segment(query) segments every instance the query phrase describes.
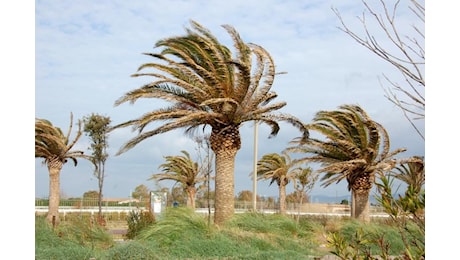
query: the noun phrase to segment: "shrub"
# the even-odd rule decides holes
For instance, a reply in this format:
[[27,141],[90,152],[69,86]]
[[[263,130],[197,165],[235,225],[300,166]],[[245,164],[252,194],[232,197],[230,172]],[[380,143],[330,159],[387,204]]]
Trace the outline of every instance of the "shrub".
[[111,235],[109,234],[104,226],[99,225],[95,218],[91,216],[85,216],[75,217],[74,217],[66,221],[61,223],[57,229],[59,236],[65,239],[73,241],[78,244],[92,248],[107,248],[112,246],[114,242]]
[[202,236],[209,233],[210,230],[204,217],[196,213],[191,209],[186,207],[180,207],[176,208],[167,208],[165,212],[162,213],[160,220],[155,223],[155,225],[142,231],[136,238],[143,240],[157,241],[161,244],[166,246],[171,244],[178,239],[190,235],[190,237],[195,237]]
[[155,223],[155,218],[153,214],[149,211],[134,211],[134,210],[129,213],[127,217],[128,231],[126,235],[126,236],[129,240],[134,238],[144,229]]

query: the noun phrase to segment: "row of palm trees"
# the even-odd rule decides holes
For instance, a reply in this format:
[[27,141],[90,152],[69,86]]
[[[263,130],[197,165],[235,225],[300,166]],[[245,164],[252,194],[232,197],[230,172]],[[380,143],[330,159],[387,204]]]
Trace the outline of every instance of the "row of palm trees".
[[[314,185],[319,173],[325,173],[321,179],[324,187],[346,180],[348,184],[348,189],[352,191],[352,206],[351,217],[364,221],[369,221],[369,200],[370,192],[377,178],[391,172],[393,176],[407,184],[420,190],[425,183],[423,158],[417,157],[395,160],[394,155],[406,151],[402,148],[391,152],[388,134],[382,126],[372,120],[360,107],[345,105],[334,111],[319,111],[313,123],[307,126],[313,131],[315,130],[323,134],[324,140],[309,138],[308,142],[299,142],[297,137],[290,143],[295,145],[287,148],[281,154],[275,153],[264,154],[257,164],[257,176],[259,180],[269,180],[270,184],[277,183],[279,190],[279,210],[280,214],[286,214],[286,186],[292,181],[299,194],[305,194],[305,187]],[[187,205],[194,207],[194,196],[196,192],[196,185],[205,180],[205,174],[199,171],[198,163],[193,161],[185,150],[181,152],[186,156],[166,156],[167,163],[161,165],[163,173],[151,175],[153,180],[172,180],[180,183],[184,191],[188,196]],[[314,172],[311,167],[300,167],[301,163],[320,163],[321,167]],[[310,155],[293,160],[288,152]],[[298,190],[300,184],[303,188]]]
[[[300,130],[299,136],[295,137],[286,151],[299,153],[305,157],[284,163],[299,165],[308,162],[320,163],[322,167],[317,173],[324,173],[323,180],[325,186],[345,179],[352,194],[352,217],[366,221],[368,217],[369,192],[377,174],[383,174],[398,165],[416,159],[398,160],[393,158],[405,149],[390,150],[390,141],[384,127],[373,121],[358,105],[344,105],[333,111],[319,111],[311,124],[306,124],[295,116],[277,111],[286,106],[286,102],[273,102],[278,95],[270,90],[276,75],[275,64],[269,53],[259,45],[243,41],[236,30],[231,25],[222,25],[233,40],[233,50],[219,42],[217,38],[207,29],[195,21],[191,21],[191,28],[186,28],[186,35],[159,40],[154,47],[162,50],[156,53],[144,53],[156,61],[140,65],[133,77],[149,76],[154,78],[153,81],[126,93],[115,102],[116,106],[126,103],[134,104],[138,99],[159,99],[169,102],[169,106],[156,109],[143,114],[139,117],[113,126],[110,131],[126,127],[130,127],[138,131],[138,135],[126,142],[116,154],[121,155],[145,140],[160,134],[177,129],[184,129],[186,134],[192,135],[199,130],[210,132],[210,145],[215,157],[215,206],[214,223],[218,225],[232,218],[234,211],[234,172],[236,155],[241,146],[240,128],[245,122],[254,121],[268,125],[271,130],[270,137],[275,137],[280,130],[279,122],[286,122]],[[56,154],[36,153],[36,157],[43,157],[50,170],[61,169],[54,164],[64,164],[74,143],[69,144],[62,139],[64,149]],[[287,182],[283,174],[287,173],[286,169],[274,170],[262,160],[259,165],[263,170],[257,170],[258,177],[269,176],[281,186]],[[49,136],[41,135],[42,119],[36,119],[36,147],[53,148],[53,143],[45,141]],[[179,167],[184,162],[171,159],[164,165],[168,167]],[[324,139],[310,138],[310,131],[315,131],[323,135]],[[161,123],[158,127],[148,128],[155,122]],[[71,153],[72,157],[83,153]],[[56,210],[51,215],[56,217]]]

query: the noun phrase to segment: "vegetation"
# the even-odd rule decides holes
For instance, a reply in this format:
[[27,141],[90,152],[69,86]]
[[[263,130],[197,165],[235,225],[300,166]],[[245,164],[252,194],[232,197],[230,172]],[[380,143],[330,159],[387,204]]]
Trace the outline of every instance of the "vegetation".
[[[406,150],[402,148],[391,151],[388,133],[382,125],[372,120],[362,108],[356,105],[343,105],[333,111],[319,111],[311,124],[306,125],[294,116],[275,112],[285,106],[286,102],[270,103],[278,96],[270,90],[276,74],[274,63],[269,53],[259,45],[244,42],[234,28],[228,25],[223,26],[233,40],[234,52],[222,44],[206,28],[191,20],[192,27],[185,36],[168,38],[158,41],[155,46],[164,49],[159,53],[144,53],[158,61],[141,65],[134,77],[152,76],[155,80],[122,96],[114,104],[133,103],[142,98],[162,99],[173,104],[145,114],[138,118],[110,127],[110,118],[93,114],[83,119],[84,130],[92,140],[92,156],[72,150],[82,134],[80,119],[76,137],[70,141],[73,119],[72,113],[67,135],[46,119],[35,118],[35,157],[44,159],[49,171],[50,185],[49,200],[44,201],[49,210],[45,218],[36,215],[35,238],[35,259],[265,259],[309,259],[326,254],[333,254],[343,259],[404,259],[417,260],[425,258],[425,177],[424,158],[420,156],[396,160],[395,156]],[[171,130],[180,129],[191,135],[200,127],[210,127],[210,134],[205,138],[194,137],[201,149],[206,146],[206,156],[195,162],[187,151],[181,151],[184,156],[166,156],[162,173],[151,175],[154,180],[174,180],[182,185],[170,191],[175,199],[187,194],[187,207],[168,208],[157,217],[150,212],[133,211],[122,218],[127,224],[128,230],[125,242],[117,244],[107,228],[91,216],[80,214],[69,214],[61,224],[59,209],[60,197],[59,180],[62,167],[70,158],[76,167],[78,158],[88,159],[94,164],[99,190],[86,192],[83,199],[67,200],[74,206],[83,207],[89,198],[97,198],[99,208],[98,221],[102,218],[102,192],[109,131],[130,126],[139,131],[137,136],[130,140],[119,150],[118,155],[127,151],[148,138]],[[240,128],[247,121],[255,121],[267,124],[271,129],[271,136],[276,136],[280,129],[279,122],[286,121],[302,132],[281,155],[274,153],[264,155],[258,163],[257,177],[278,183],[280,201],[278,214],[245,213],[234,215],[234,166],[236,154],[241,147]],[[367,30],[364,15],[362,19],[366,37],[359,37],[346,26],[339,13],[335,10],[343,26],[342,30],[358,42],[400,70],[409,86],[409,90],[385,77],[394,88],[408,97],[410,102],[401,100],[390,88],[385,96],[402,110],[412,124],[409,114],[424,118],[424,94],[417,89],[424,86],[424,50],[416,38],[407,38],[413,45],[403,42],[394,25],[394,17],[382,0],[385,16],[379,15],[363,0],[368,10],[405,58],[400,58],[384,49]],[[305,193],[310,190],[322,172],[323,187],[345,180],[352,193],[351,218],[306,217],[298,215],[294,218],[286,214],[286,185],[292,180],[301,205]],[[377,186],[377,200],[390,218],[383,220],[372,220],[369,214],[369,199],[371,187]],[[194,213],[197,185],[205,182],[208,189],[199,195],[207,200],[208,216]],[[209,148],[213,151],[215,160],[215,192],[210,191],[211,155]],[[393,179],[402,181],[408,186],[403,195],[395,196]],[[415,6],[411,9],[424,23],[424,7],[416,1],[410,1]],[[136,188],[133,197],[147,198],[149,192],[145,184]],[[297,166],[306,162],[320,163],[321,168],[314,172],[311,168],[303,169]],[[253,194],[249,190],[238,193],[240,199],[248,202]],[[292,161],[287,152],[301,153],[303,157]],[[215,203],[214,223],[211,223],[211,197]],[[316,131],[325,139],[309,137],[309,131]],[[148,130],[149,124],[165,122],[153,130]],[[420,38],[424,38],[423,31],[414,26]],[[154,72],[140,72],[151,68]],[[400,4],[396,1],[394,12]],[[387,27],[383,16],[391,26]]]
[[[412,0],[407,5],[408,10],[401,10],[401,1],[394,1],[392,6],[384,0],[378,1],[381,7],[373,6],[366,0],[361,0],[365,7],[365,12],[358,18],[362,24],[363,34],[352,29],[347,25],[337,9],[332,9],[340,20],[342,27],[338,28],[348,35],[360,45],[364,47],[395,68],[400,72],[404,79],[404,84],[399,83],[385,75],[384,78],[390,86],[386,88],[385,97],[391,102],[400,108],[406,118],[411,124],[419,136],[424,140],[424,133],[416,125],[414,120],[425,119],[425,78],[424,74],[425,58],[424,40],[425,40],[424,30],[425,24],[425,10],[424,1]],[[403,12],[408,11],[413,14],[411,22],[412,35],[406,35],[402,34],[397,20],[399,11]],[[379,28],[380,32],[373,32],[369,31],[370,25],[373,21]],[[366,14],[369,14],[372,19],[366,19]],[[382,32],[383,38],[377,37]]]
[[[341,232],[330,232],[328,240],[330,246],[335,249],[330,252],[342,259],[388,259],[392,255],[396,255],[399,257],[393,259],[416,260],[425,259],[425,195],[424,182],[425,178],[424,165],[424,161],[414,161],[404,163],[395,169],[395,173],[391,173],[387,175],[381,175],[376,183],[378,190],[376,198],[379,203],[389,215],[389,221],[386,221],[387,228],[376,227],[372,225],[364,226],[360,226],[359,223],[351,221],[346,224]],[[407,185],[404,195],[394,196],[393,185],[393,178],[397,178],[404,181]],[[395,235],[399,238],[396,240],[392,239]]]
[[115,244],[110,234],[107,233],[105,229],[100,227],[97,223],[93,223],[89,217],[76,216],[76,218],[68,219],[55,228],[43,217],[36,217],[35,222],[35,259],[61,259],[66,260],[85,259],[89,259],[100,251],[106,250]]
[[154,222],[145,221],[145,225],[134,233],[132,238],[120,243],[114,242],[107,238],[111,236],[104,227],[88,224],[88,220],[81,216],[67,221],[58,230],[53,230],[49,224],[38,216],[36,220],[36,259],[89,259],[93,257],[97,259],[247,259],[312,259],[339,251],[325,239],[335,234],[341,237],[343,244],[352,245],[359,243],[354,236],[357,232],[362,237],[361,241],[367,240],[366,245],[373,255],[380,255],[380,249],[377,243],[382,236],[387,241],[389,254],[396,256],[404,254],[405,245],[397,227],[382,220],[374,220],[369,224],[353,221],[348,218],[326,217],[310,217],[302,216],[298,223],[294,218],[278,214],[268,214],[252,213],[236,214],[223,225],[209,225],[204,215],[194,213],[190,208],[184,207],[174,208],[170,207]]
[[372,120],[362,108],[356,105],[343,105],[334,111],[318,111],[312,123],[307,126],[312,131],[317,131],[324,139],[311,138],[305,142],[296,138],[290,143],[298,145],[286,149],[286,150],[305,154],[305,157],[295,160],[299,163],[309,162],[320,163],[322,167],[316,171],[324,174],[321,179],[322,185],[326,187],[344,180],[348,181],[348,189],[352,191],[351,217],[366,222],[370,222],[369,209],[369,197],[377,174],[383,174],[395,167],[396,163],[394,156],[406,150],[402,148],[390,152],[390,140],[387,132],[382,125]]
[[144,200],[148,200],[150,196],[150,190],[146,185],[142,184],[137,186],[136,187],[130,196],[134,199]]
[[286,152],[281,155],[276,153],[264,154],[261,159],[257,163],[257,173],[258,179],[266,180],[270,180],[270,185],[276,182],[278,186],[279,190],[279,210],[280,214],[286,214],[286,187],[289,182],[295,180],[297,173],[303,170],[299,167],[293,168],[294,166],[290,157]]
[[91,142],[90,149],[92,151],[92,155],[91,159],[94,166],[95,164],[94,175],[98,181],[98,205],[99,209],[98,214],[98,221],[103,223],[102,214],[102,207],[103,187],[105,176],[105,164],[107,160],[108,156],[107,150],[108,146],[108,134],[110,126],[111,120],[109,117],[104,117],[104,116],[92,113],[91,115],[83,118],[84,127],[83,130],[90,138]]
[[78,121],[78,131],[74,139],[71,142],[70,137],[72,132],[73,120],[73,116],[71,112],[70,119],[70,124],[69,129],[66,135],[64,135],[61,129],[55,126],[49,121],[45,119],[35,118],[35,158],[42,158],[44,159],[43,163],[47,165],[49,173],[50,184],[49,187],[49,201],[47,219],[54,227],[58,226],[60,221],[59,216],[60,190],[60,175],[63,165],[68,162],[69,159],[73,161],[74,165],[77,166],[77,158],[84,158],[91,161],[91,157],[84,154],[84,151],[72,150],[74,146],[81,136],[81,121]]
[[153,174],[149,180],[155,180],[159,181],[166,180],[172,180],[181,185],[182,189],[187,195],[187,206],[193,209],[195,208],[195,198],[197,190],[196,184],[197,185],[203,182],[207,179],[203,172],[200,172],[198,163],[192,160],[189,153],[183,150],[182,152],[183,156],[165,156],[166,163],[164,163],[159,166],[163,173],[159,173]]
[[[113,129],[128,127],[138,130],[139,134],[122,146],[118,153],[123,153],[150,137],[176,129],[182,129],[191,134],[201,126],[211,127],[210,142],[211,148],[215,155],[215,208],[214,223],[222,224],[234,215],[234,165],[237,152],[241,146],[240,128],[245,122],[254,121],[268,125],[271,129],[271,136],[276,136],[280,129],[278,122],[283,121],[291,124],[302,132],[302,136],[306,138],[309,133],[302,122],[294,116],[275,112],[285,106],[286,102],[271,103],[278,95],[270,90],[276,74],[275,65],[269,53],[259,45],[244,42],[236,30],[230,25],[223,25],[233,40],[234,52],[219,42],[210,31],[195,21],[191,21],[192,28],[187,28],[185,36],[167,38],[156,42],[155,47],[164,49],[159,53],[145,53],[158,61],[141,65],[134,77],[149,76],[157,79],[125,94],[115,102],[115,106],[128,102],[133,103],[142,98],[154,98],[173,103],[168,107],[162,108],[146,113],[142,116],[114,126]],[[167,122],[151,130],[146,128],[154,122]],[[151,68],[154,72],[139,72]]]
[[140,232],[155,223],[155,218],[154,214],[149,211],[141,211],[137,210],[135,211],[133,210],[128,214],[127,219],[128,230],[126,236],[126,238],[131,239],[135,238]]
[[[309,193],[313,188],[317,181],[318,177],[318,175],[313,170],[311,167],[305,167],[307,168],[303,168],[299,171],[295,171],[294,185],[296,200],[298,204],[299,212],[300,214],[300,208],[304,201],[305,196],[308,200],[308,197],[304,195],[306,195],[310,194]],[[299,219],[299,215],[297,215],[297,222]]]

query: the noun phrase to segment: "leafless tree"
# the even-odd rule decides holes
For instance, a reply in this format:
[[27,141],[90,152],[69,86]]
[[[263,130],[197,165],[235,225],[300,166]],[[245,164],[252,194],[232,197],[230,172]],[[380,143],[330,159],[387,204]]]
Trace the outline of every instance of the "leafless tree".
[[[402,75],[404,79],[404,83],[399,83],[383,74],[383,77],[390,86],[384,88],[386,98],[402,110],[405,117],[424,141],[424,133],[415,125],[415,120],[424,120],[425,116],[425,99],[424,95],[425,87],[424,69],[425,63],[424,36],[425,11],[424,0],[392,1],[379,0],[373,2],[379,2],[381,6],[373,7],[368,3],[372,0],[361,0],[365,7],[362,16],[357,17],[362,25],[363,33],[358,33],[350,28],[345,22],[341,14],[336,8],[332,8],[335,14],[340,20],[342,27],[339,28],[357,42],[396,68]],[[409,12],[413,15],[414,20],[410,26],[412,35],[402,34],[404,23],[397,23],[398,14],[408,10],[401,10],[401,2],[408,3],[407,7]],[[370,26],[372,21],[376,22],[378,31],[371,31]],[[378,33],[383,33],[384,39],[377,39]],[[366,15],[370,15],[371,20],[366,20]]]

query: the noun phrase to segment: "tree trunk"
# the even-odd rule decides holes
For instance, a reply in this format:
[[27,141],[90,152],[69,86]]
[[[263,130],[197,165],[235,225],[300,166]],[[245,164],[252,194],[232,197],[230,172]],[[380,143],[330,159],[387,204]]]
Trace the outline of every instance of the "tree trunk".
[[286,215],[286,183],[285,185],[282,181],[279,187],[279,206],[280,214],[282,215]]
[[373,174],[368,173],[364,173],[359,175],[350,186],[352,191],[351,217],[358,220],[362,222],[370,222],[370,218],[369,211],[370,210],[369,203],[369,195],[371,190],[374,183],[375,178]]
[[106,223],[102,215],[102,202],[103,194],[102,194],[104,178],[105,167],[105,163],[103,162],[99,162],[99,169],[97,173],[98,185],[99,190],[98,199],[98,224],[105,226]]
[[53,227],[57,227],[60,222],[59,215],[60,193],[60,172],[62,168],[62,162],[58,161],[52,161],[48,163],[49,177],[49,203],[47,217],[47,221],[53,225]]
[[236,155],[237,150],[224,151],[223,150],[215,152],[216,156],[216,160],[215,165],[216,169],[215,184],[215,206],[214,223],[218,225],[223,223],[228,220],[233,216],[234,212],[234,163]]
[[370,221],[370,216],[369,212],[370,208],[369,203],[369,198],[370,190],[352,190],[352,197],[351,214],[351,218],[359,220],[359,221],[369,223]]
[[186,189],[187,197],[187,207],[194,209],[195,209],[195,204],[196,188],[194,187],[189,187]]
[[215,205],[214,222],[217,226],[221,224],[233,217],[234,211],[234,167],[236,155],[241,146],[241,137],[240,137],[238,125],[217,125],[212,127],[212,132],[210,138],[211,149],[214,151],[215,157]]

